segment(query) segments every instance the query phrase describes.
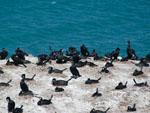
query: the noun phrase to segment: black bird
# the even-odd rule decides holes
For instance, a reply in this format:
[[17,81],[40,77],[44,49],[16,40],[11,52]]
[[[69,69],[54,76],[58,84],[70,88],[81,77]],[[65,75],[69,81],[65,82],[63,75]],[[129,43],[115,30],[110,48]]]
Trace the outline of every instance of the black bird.
[[0,86],[10,86],[10,84],[9,83],[13,81],[11,80],[10,79],[7,83],[3,82],[0,83]]
[[7,58],[8,54],[8,52],[6,48],[3,48],[1,52],[0,53],[0,60],[3,60]]
[[70,79],[66,81],[64,80],[56,80],[54,77],[52,80],[52,85],[57,86],[67,86],[69,81],[72,80],[73,77],[70,78]]
[[85,84],[95,84],[100,82],[98,81],[102,78],[101,77],[97,79],[98,80],[88,78],[85,82]]
[[63,92],[65,90],[63,88],[57,87],[55,88],[55,92]]
[[49,56],[45,54],[41,54],[36,57],[38,57],[38,61],[40,62],[43,61],[41,62],[46,61],[49,59]]
[[138,76],[144,74],[142,70],[140,70],[140,71],[136,69],[133,73],[133,76]]
[[75,65],[72,65],[70,68],[70,72],[72,73],[73,77],[78,78],[76,77],[81,77],[81,76],[78,70]]
[[20,64],[24,66],[25,67],[27,67],[24,62],[26,60],[23,58],[21,58],[16,54],[12,55],[11,57],[13,61],[13,63],[16,67],[17,66]]
[[109,69],[108,71],[107,67],[103,67],[101,71],[99,72],[102,73],[109,73]]
[[127,112],[132,112],[136,111],[136,106],[135,108],[136,104],[134,104],[133,107],[129,106],[128,105]]
[[129,40],[128,42],[128,46],[126,52],[127,52],[127,56],[126,59],[138,60],[136,59],[138,59],[138,55],[137,57],[135,50],[131,47],[131,44]]
[[28,85],[26,84],[24,79],[22,79],[20,83],[20,87],[23,92],[28,92],[29,90]]
[[144,86],[148,86],[147,82],[145,82],[137,83],[135,79],[133,79],[134,83],[135,83],[134,86],[143,87]]
[[19,94],[19,96],[24,96],[29,95],[33,96],[34,95],[32,91],[30,91],[27,84],[26,84],[24,79],[22,79],[20,83],[20,86],[21,90]]
[[23,113],[23,106],[22,104],[20,108],[15,108],[13,111],[13,113]]
[[41,97],[37,104],[38,105],[42,106],[43,105],[48,105],[53,103],[51,101],[53,97],[53,94],[50,99],[46,100],[48,99],[44,99]]
[[67,71],[67,68],[61,70],[59,69],[55,69],[52,67],[47,68],[50,70],[48,72],[49,74],[54,73],[58,73],[62,74],[66,69]]
[[97,65],[92,62],[87,62],[87,65],[91,67],[97,67],[99,65]]
[[15,102],[13,100],[12,101],[10,97],[6,97],[6,99],[8,103],[8,112],[13,112],[13,111],[15,108]]
[[94,108],[89,112],[92,113],[107,113],[110,108],[109,107],[106,111],[96,110]]
[[126,84],[124,86],[122,82],[121,82],[117,85],[119,86],[115,86],[117,87],[114,89],[119,90],[127,88],[127,83],[129,82],[124,83]]
[[97,97],[102,96],[102,94],[98,92],[98,88],[97,88],[95,93],[91,95],[93,96],[91,97]]

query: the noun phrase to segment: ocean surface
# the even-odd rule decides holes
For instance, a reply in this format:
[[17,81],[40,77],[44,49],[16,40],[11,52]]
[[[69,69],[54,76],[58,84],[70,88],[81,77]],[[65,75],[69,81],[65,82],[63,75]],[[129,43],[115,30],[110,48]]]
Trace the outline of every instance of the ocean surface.
[[103,54],[107,52],[111,51],[117,47],[120,47],[121,51],[121,56],[126,54],[127,41],[131,39],[132,46],[136,51],[139,56],[142,56],[150,53],[150,0],[0,0],[0,48],[6,47],[12,54],[15,48],[19,47],[30,53],[36,55],[40,53],[49,53],[49,46],[54,50],[61,48],[67,48],[70,46],[79,47],[83,43],[91,50],[95,48],[99,54]]

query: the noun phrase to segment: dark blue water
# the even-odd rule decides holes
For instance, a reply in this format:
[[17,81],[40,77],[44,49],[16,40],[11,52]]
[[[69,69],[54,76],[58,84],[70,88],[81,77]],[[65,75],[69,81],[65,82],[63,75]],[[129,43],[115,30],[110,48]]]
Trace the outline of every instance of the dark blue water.
[[101,54],[108,52],[117,47],[121,47],[121,54],[125,55],[126,45],[127,40],[131,40],[132,46],[137,52],[137,54],[141,56],[150,53],[150,0],[54,0],[56,1],[48,0],[0,0],[0,48],[5,47],[12,52],[16,47],[20,47],[29,52],[35,55],[48,51],[49,46],[52,46],[52,49],[66,48],[72,46],[79,47],[83,43],[87,45],[91,49],[95,48]]

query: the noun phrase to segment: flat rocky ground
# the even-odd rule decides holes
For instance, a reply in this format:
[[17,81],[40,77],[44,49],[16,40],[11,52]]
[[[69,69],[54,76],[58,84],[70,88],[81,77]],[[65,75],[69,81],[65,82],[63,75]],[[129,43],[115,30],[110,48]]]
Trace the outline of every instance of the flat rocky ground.
[[[2,67],[5,73],[0,75],[0,82],[5,82],[12,79],[11,86],[9,87],[0,87],[0,113],[7,113],[7,103],[5,99],[8,95],[16,102],[16,106],[20,108],[20,105],[24,105],[24,113],[82,113],[90,113],[90,110],[93,108],[101,110],[105,110],[109,107],[111,108],[107,113],[126,113],[127,107],[129,105],[137,104],[137,111],[134,113],[150,113],[150,87],[135,87],[134,85],[133,78],[135,78],[137,82],[143,82],[147,81],[150,86],[150,68],[143,68],[144,74],[138,77],[132,76],[133,70],[138,69],[131,61],[125,62],[115,62],[113,67],[109,69],[111,73],[107,74],[102,74],[98,73],[104,65],[106,63],[102,61],[94,61],[90,60],[99,66],[97,67],[91,67],[87,66],[80,68],[78,68],[82,77],[70,81],[68,86],[64,87],[65,91],[60,93],[54,92],[55,87],[51,85],[52,78],[54,78],[66,80],[70,78],[71,74],[69,68],[71,65],[70,63],[64,64],[57,64],[52,61],[52,64],[48,64],[44,67],[34,65],[37,61],[37,58],[31,56],[27,58],[33,63],[27,65],[27,69],[22,66],[18,67],[12,66],[5,66],[6,61],[0,61],[0,67]],[[21,78],[21,74],[25,73],[27,77],[31,77],[35,74],[37,74],[34,81],[28,82],[29,88],[37,95],[47,99],[54,95],[53,101],[52,99],[53,104],[46,106],[37,106],[38,99],[40,98],[27,96],[25,97],[19,97],[18,95],[20,91],[20,85],[19,85]],[[48,74],[48,67],[51,66],[60,69],[68,68],[63,74]],[[90,85],[85,85],[84,83],[87,78],[91,78],[96,79],[100,77],[102,77],[98,84]],[[123,90],[118,91],[114,90],[120,81],[124,83],[128,80],[127,88]],[[94,98],[90,96],[95,92],[96,88],[99,88],[99,92],[103,94],[101,97]]]

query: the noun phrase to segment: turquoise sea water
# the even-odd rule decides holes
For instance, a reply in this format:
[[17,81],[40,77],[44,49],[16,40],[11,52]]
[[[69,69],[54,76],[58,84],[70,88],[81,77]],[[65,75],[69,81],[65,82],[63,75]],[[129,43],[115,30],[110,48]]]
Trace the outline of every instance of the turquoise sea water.
[[35,55],[48,51],[49,46],[52,46],[52,49],[66,48],[72,46],[79,47],[83,43],[92,50],[94,48],[101,54],[108,52],[117,47],[121,47],[121,54],[125,55],[126,45],[127,40],[131,40],[133,47],[137,52],[137,54],[141,56],[150,53],[150,0],[54,0],[56,1],[50,0],[0,0],[0,48],[6,47],[9,51],[13,52],[16,47],[20,47],[29,52]]

